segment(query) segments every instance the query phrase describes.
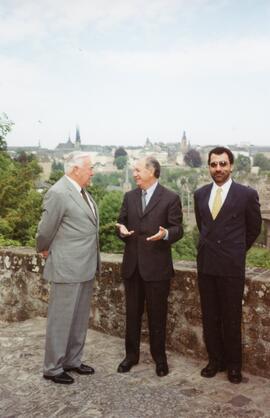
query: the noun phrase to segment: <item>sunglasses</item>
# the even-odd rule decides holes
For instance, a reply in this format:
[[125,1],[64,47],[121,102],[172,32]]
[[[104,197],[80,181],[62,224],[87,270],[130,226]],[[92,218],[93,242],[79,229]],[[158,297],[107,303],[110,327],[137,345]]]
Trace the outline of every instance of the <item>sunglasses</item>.
[[226,167],[229,163],[226,161],[221,161],[217,162],[210,162],[209,164],[211,168],[215,168],[219,165],[221,167]]

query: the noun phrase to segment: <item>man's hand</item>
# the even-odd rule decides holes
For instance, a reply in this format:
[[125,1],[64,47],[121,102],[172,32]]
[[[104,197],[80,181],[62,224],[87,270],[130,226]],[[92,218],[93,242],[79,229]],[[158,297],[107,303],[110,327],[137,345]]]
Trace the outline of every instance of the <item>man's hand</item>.
[[125,226],[125,225],[117,223],[116,222],[116,226],[119,230],[121,236],[123,237],[127,237],[133,234],[134,233],[133,229],[132,231],[128,231],[128,230]]
[[159,228],[159,232],[154,235],[151,236],[145,239],[148,241],[155,241],[164,239],[165,235],[166,237],[167,230],[168,229],[166,229],[161,226]]

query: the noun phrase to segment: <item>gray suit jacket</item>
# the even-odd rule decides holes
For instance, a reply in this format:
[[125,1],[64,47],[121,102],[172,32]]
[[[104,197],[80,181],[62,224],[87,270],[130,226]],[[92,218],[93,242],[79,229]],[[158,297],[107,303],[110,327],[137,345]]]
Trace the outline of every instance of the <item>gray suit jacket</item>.
[[57,283],[74,283],[81,282],[93,279],[97,268],[100,270],[100,257],[99,252],[98,229],[99,220],[97,207],[90,195],[88,195],[95,208],[96,218],[86,203],[72,184],[65,176],[64,176],[49,189],[44,198],[42,218],[38,226],[37,239],[37,251],[40,252],[46,250],[50,251],[46,262],[43,275],[45,279]]

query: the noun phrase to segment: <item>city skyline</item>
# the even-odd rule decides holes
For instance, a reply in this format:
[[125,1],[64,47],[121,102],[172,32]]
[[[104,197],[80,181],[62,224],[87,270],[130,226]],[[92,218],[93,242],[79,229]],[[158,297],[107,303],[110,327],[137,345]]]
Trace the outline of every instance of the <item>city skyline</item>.
[[234,144],[245,142],[261,146],[270,144],[270,124],[266,115],[269,103],[270,83],[270,3],[265,0],[158,0],[116,0],[112,3],[107,0],[45,1],[39,3],[33,0],[2,0],[0,4],[0,112],[6,112],[15,125],[7,138],[8,146],[39,145],[52,149],[60,142],[66,142],[69,136],[74,140],[76,125],[80,127],[81,137],[83,144],[120,145],[143,145],[148,136],[152,142],[180,142],[184,130],[191,144]]

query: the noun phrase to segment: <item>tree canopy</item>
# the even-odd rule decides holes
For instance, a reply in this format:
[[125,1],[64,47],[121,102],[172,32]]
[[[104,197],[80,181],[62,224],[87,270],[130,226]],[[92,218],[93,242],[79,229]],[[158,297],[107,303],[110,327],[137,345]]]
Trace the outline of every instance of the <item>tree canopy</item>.
[[105,252],[109,252],[118,253],[123,251],[123,243],[116,235],[116,231],[115,224],[117,220],[122,202],[123,197],[123,193],[119,191],[112,191],[106,193],[101,201],[99,206],[100,212],[100,244],[101,250]]
[[199,152],[195,149],[191,149],[185,154],[184,159],[185,163],[190,167],[201,167],[202,163],[201,157]]
[[270,159],[269,159],[262,153],[256,153],[254,157],[253,164],[254,166],[258,166],[261,170],[266,170],[264,171],[270,170]]
[[35,185],[41,170],[35,158],[28,162],[18,162],[12,159],[7,155],[2,155],[0,160],[0,235],[9,240],[14,240],[23,245],[31,245],[34,241],[37,223],[40,218],[42,197],[36,190]]
[[41,211],[42,196],[36,190],[36,183],[42,170],[37,161],[35,156],[24,153],[19,154],[14,160],[4,151],[6,147],[6,136],[12,127],[13,124],[4,113],[0,118],[0,219],[0,243],[10,243],[14,245],[33,245],[37,225]]
[[12,127],[15,124],[11,121],[10,121],[6,113],[2,113],[1,115],[0,113],[0,151],[2,151],[6,150],[7,146],[6,141],[5,139],[7,134],[11,131]]
[[126,166],[128,158],[128,155],[124,147],[120,147],[115,150],[114,159],[114,164],[116,165],[117,169],[122,169]]
[[237,171],[248,173],[250,172],[251,168],[251,163],[250,158],[241,154],[239,154],[235,160],[234,165],[234,169]]

